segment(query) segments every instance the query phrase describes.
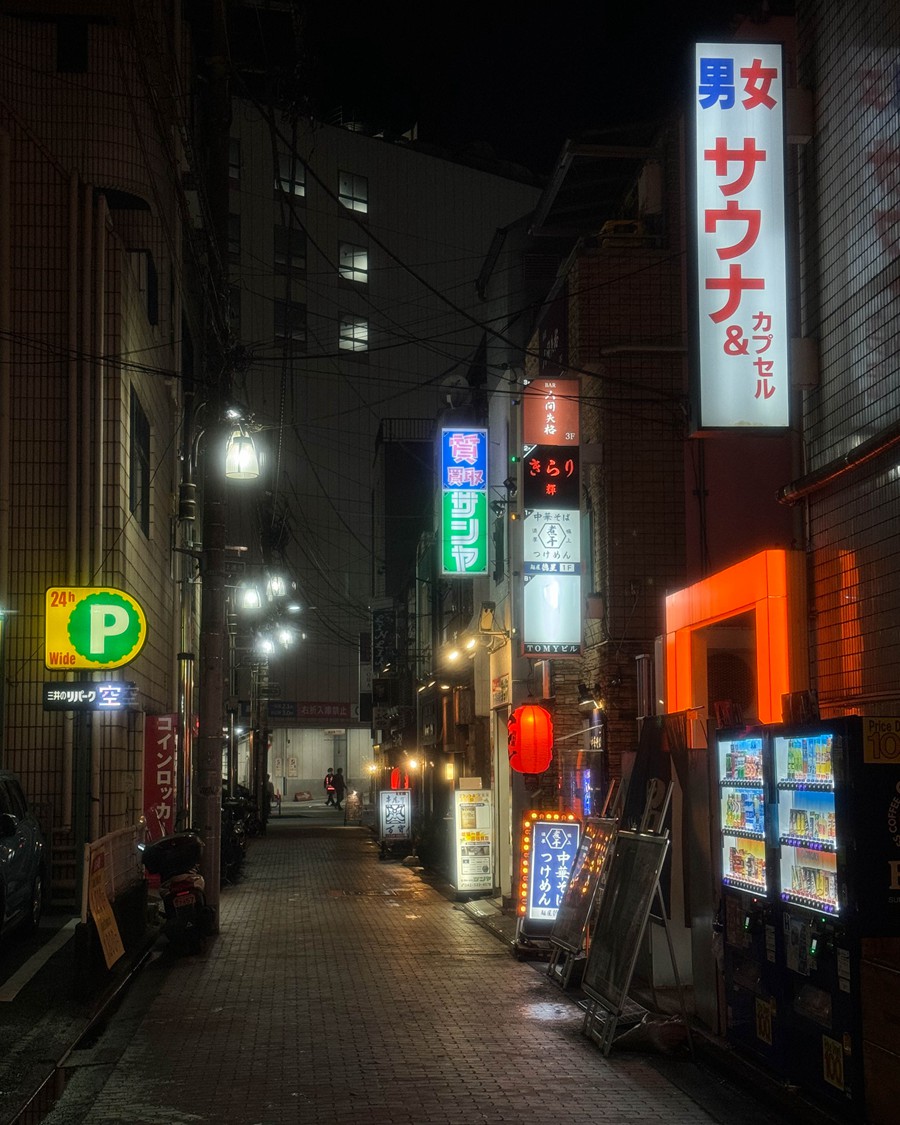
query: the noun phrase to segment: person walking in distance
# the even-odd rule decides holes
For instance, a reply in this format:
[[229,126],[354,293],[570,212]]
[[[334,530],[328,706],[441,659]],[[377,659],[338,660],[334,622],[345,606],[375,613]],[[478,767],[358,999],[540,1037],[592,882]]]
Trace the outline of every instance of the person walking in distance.
[[338,767],[337,771],[333,778],[335,790],[336,804],[337,809],[341,809],[346,787],[346,784],[341,767]]
[[324,779],[324,788],[326,792],[326,806],[335,806],[335,795],[336,793],[335,778],[333,767],[329,767]]

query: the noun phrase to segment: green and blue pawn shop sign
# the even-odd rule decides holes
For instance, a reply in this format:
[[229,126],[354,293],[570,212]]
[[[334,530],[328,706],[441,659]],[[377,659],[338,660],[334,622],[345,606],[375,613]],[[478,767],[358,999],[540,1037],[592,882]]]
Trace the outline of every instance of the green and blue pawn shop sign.
[[486,429],[467,427],[460,429],[442,429],[441,436],[441,561],[443,575],[473,575],[488,573],[488,460],[487,456],[488,434]]
[[79,669],[106,670],[122,667],[135,659],[146,641],[147,623],[143,609],[135,599],[122,590],[106,587],[66,587],[50,587],[46,592],[45,607],[45,664],[47,668],[66,671]]

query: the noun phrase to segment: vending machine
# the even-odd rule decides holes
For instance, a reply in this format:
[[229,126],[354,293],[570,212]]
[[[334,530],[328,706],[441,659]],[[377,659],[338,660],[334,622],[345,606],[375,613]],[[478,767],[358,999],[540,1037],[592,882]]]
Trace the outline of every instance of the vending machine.
[[[900,800],[900,756],[896,737],[883,737],[898,721],[847,717],[796,727],[774,727],[771,732],[774,773],[773,827],[778,855],[779,944],[778,953],[788,1034],[791,1080],[825,1101],[837,1101],[861,1114],[864,1102],[864,1040],[878,1033],[866,1029],[866,1000],[861,991],[861,969],[867,942],[900,937],[900,896],[892,885],[892,871],[900,853],[896,816]],[[873,994],[868,1003],[870,1014],[882,1002]]]
[[721,895],[719,907],[723,944],[726,1003],[726,1035],[731,1042],[758,1055],[774,1070],[784,1070],[783,1025],[779,991],[776,874],[773,868],[768,813],[770,798],[770,745],[767,731],[761,729],[722,730],[717,733],[715,763],[719,804]]

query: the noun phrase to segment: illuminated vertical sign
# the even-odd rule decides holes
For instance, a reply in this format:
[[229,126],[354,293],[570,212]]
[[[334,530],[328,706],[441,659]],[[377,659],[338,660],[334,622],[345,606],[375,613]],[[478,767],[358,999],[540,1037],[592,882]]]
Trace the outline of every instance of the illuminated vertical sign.
[[487,500],[488,460],[487,456],[488,434],[486,429],[466,427],[442,430],[440,455],[441,471],[441,567],[443,575],[483,575],[488,573],[488,505]]
[[784,91],[782,49],[778,44],[696,44],[692,88],[694,135],[693,168],[695,188],[693,206],[695,387],[699,425],[704,428],[785,427],[789,424],[789,329],[787,312],[784,151]]
[[532,813],[525,818],[522,857],[521,894],[519,913],[526,928],[529,923],[544,923],[550,925],[555,920],[571,875],[572,868],[579,846],[581,830],[580,822],[570,815]]
[[577,655],[581,650],[581,533],[580,510],[581,496],[579,456],[580,434],[579,380],[575,379],[539,378],[529,384],[523,399],[523,461],[524,555],[523,642],[525,655]]

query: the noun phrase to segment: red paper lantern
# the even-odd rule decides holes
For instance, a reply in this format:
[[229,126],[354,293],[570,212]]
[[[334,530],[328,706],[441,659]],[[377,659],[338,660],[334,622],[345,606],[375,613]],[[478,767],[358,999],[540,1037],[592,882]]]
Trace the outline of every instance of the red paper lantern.
[[543,772],[548,768],[552,759],[553,736],[553,724],[551,715],[545,708],[532,704],[526,704],[516,709],[508,721],[508,744],[510,765],[514,770],[526,774],[535,774]]

